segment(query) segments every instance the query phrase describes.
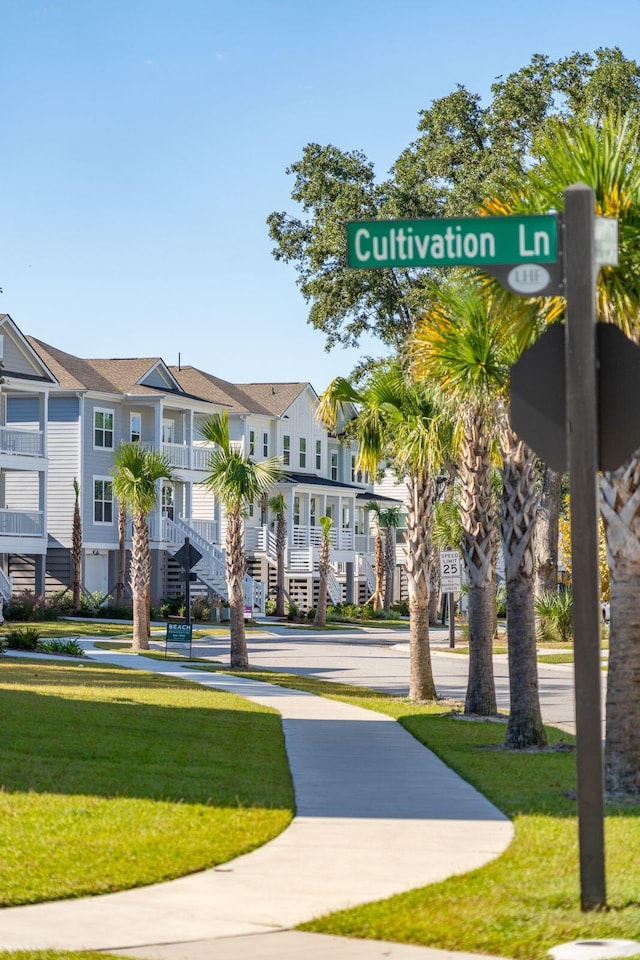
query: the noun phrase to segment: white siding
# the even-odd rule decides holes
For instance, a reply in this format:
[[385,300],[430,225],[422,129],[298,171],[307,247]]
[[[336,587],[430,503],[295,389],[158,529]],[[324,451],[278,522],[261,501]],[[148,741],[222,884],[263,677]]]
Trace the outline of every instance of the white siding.
[[82,483],[80,475],[80,438],[78,416],[78,400],[74,398],[51,398],[50,403],[48,431],[49,460],[47,500],[47,510],[48,532],[61,546],[71,547],[74,501],[73,479],[77,478]]
[[[299,396],[287,410],[287,419],[278,420],[278,432],[277,449],[273,452],[278,455],[282,455],[282,437],[288,434],[291,438],[291,456],[289,468],[293,471],[299,471],[327,475],[327,452],[326,431],[324,427],[316,421],[315,416],[317,405],[317,398],[307,389]],[[320,440],[322,444],[322,467],[320,471],[316,471],[315,460],[315,450],[316,440]],[[299,457],[300,446],[299,441],[302,436],[306,439],[306,466],[300,468]]]
[[7,470],[4,477],[5,501],[3,505],[9,510],[26,511],[37,511],[39,507],[39,474],[34,471],[17,471]]

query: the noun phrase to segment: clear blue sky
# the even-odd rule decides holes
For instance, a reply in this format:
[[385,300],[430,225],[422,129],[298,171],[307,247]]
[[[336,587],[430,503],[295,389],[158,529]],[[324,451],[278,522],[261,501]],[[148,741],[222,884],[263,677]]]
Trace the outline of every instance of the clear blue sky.
[[347,375],[361,353],[382,352],[373,341],[356,350],[324,352],[324,338],[307,324],[307,306],[296,287],[294,270],[274,260],[264,220],[273,209],[294,211],[286,169],[310,141],[364,150],[381,177],[415,135],[419,111],[461,83],[485,97],[494,78],[523,66],[535,52],[555,57],[617,44],[627,57],[640,59],[640,9],[637,0],[457,1],[399,0],[0,0],[1,101],[0,200],[0,312],[9,312],[22,330],[85,357],[161,356],[169,363],[195,364],[229,380],[310,380],[319,391],[337,374]]

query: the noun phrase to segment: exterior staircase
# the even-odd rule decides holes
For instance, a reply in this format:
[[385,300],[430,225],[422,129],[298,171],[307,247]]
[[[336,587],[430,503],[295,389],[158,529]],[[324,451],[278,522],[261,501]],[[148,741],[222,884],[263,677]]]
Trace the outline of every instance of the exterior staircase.
[[8,577],[0,568],[0,598],[2,603],[6,603],[10,600],[12,593],[12,582],[10,577]]
[[[204,585],[224,600],[228,600],[228,589],[226,581],[226,572],[225,553],[220,547],[210,542],[199,532],[181,518],[174,521],[164,516],[162,537],[169,545],[169,549],[174,553],[184,545],[185,536],[203,556],[192,570]],[[247,606],[251,606],[252,613],[256,611],[263,615],[265,610],[265,592],[263,584],[246,574],[244,580],[244,595]]]

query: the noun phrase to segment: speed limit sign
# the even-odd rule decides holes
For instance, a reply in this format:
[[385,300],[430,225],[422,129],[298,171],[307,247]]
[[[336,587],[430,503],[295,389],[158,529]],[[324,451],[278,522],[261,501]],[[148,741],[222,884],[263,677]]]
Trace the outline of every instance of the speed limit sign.
[[447,550],[439,552],[440,566],[440,585],[442,593],[456,593],[461,591],[461,559],[459,551],[453,550]]

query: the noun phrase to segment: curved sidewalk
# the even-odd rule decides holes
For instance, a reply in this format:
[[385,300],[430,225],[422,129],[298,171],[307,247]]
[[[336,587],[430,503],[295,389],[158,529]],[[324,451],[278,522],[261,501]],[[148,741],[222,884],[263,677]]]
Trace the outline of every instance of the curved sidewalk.
[[[378,713],[248,679],[181,668],[174,663],[92,649],[87,652],[95,660],[171,675],[237,694],[281,712],[294,785],[297,809],[292,825],[269,844],[224,865],[166,883],[103,896],[0,910],[0,949],[100,949],[152,957],[199,957],[214,953],[217,959],[250,956],[287,956],[287,950],[272,935],[323,914],[401,892],[479,867],[504,851],[513,836],[513,826],[494,806],[441,762],[392,719]],[[410,956],[424,948],[398,947],[391,956]],[[201,942],[232,937],[210,950]],[[267,953],[259,952],[260,934],[267,934]],[[344,956],[362,956],[353,943]],[[296,934],[310,938],[306,943],[336,939]],[[251,933],[245,955],[242,937]]]

